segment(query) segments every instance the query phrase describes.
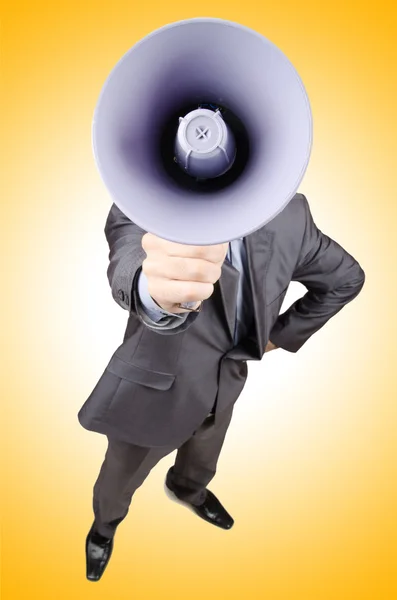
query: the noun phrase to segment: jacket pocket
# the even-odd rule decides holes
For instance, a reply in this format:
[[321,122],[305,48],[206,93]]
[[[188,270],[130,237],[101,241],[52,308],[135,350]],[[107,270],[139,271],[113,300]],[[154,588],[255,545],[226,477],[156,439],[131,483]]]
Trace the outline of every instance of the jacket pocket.
[[111,373],[127,381],[151,388],[161,390],[169,390],[175,380],[176,375],[168,373],[145,369],[124,361],[114,354],[107,367],[107,370]]

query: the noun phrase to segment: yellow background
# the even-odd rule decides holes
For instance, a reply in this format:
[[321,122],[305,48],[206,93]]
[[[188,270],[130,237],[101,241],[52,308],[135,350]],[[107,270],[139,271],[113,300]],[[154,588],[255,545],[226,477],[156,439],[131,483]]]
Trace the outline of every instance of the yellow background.
[[[392,600],[397,598],[396,561],[397,526],[396,439],[396,156],[396,12],[394,1],[354,2],[219,0],[212,2],[107,0],[85,1],[10,1],[2,4],[1,46],[2,286],[2,442],[3,600],[57,599],[136,600],[228,599],[249,600]],[[111,202],[95,168],[91,147],[91,119],[100,89],[113,65],[140,37],[169,22],[197,16],[212,16],[233,20],[254,28],[277,44],[296,66],[307,88],[315,118],[313,156],[300,190],[307,195],[317,225],[356,257],[368,276],[363,291],[295,355],[279,350],[249,365],[250,377],[238,403],[212,488],[235,518],[235,527],[229,533],[210,526],[164,495],[163,479],[172,457],[160,463],[137,493],[128,516],[117,532],[113,557],[99,585],[85,580],[84,540],[92,521],[91,500],[92,488],[105,452],[105,438],[81,429],[76,415],[121,339],[127,315],[112,300],[106,277],[107,248],[102,228]],[[303,291],[296,283],[287,294],[286,306]]]

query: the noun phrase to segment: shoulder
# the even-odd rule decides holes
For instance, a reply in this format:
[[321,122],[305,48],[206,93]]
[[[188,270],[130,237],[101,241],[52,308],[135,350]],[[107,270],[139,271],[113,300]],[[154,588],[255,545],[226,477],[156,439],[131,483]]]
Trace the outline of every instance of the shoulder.
[[308,203],[307,199],[305,195],[301,193],[296,193],[284,209],[280,212],[278,216],[283,219],[306,219],[306,215],[308,207]]
[[[268,223],[260,228],[251,235],[253,244],[261,246],[264,239],[272,239],[272,251],[273,255],[283,261],[285,272],[292,274],[295,265],[299,258],[308,222],[308,203],[306,198],[303,194],[299,193],[294,195],[285,208]],[[279,261],[273,261],[277,266],[279,269]]]
[[302,238],[306,227],[307,219],[309,208],[308,202],[304,194],[297,192],[282,211],[267,224],[263,227],[268,231],[273,231],[276,236],[285,237],[283,236]]

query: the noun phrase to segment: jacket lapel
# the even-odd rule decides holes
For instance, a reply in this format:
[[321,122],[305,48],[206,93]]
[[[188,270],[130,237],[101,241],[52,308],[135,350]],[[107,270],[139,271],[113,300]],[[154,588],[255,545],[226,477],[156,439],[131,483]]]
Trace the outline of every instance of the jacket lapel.
[[[262,355],[265,348],[265,339],[266,334],[265,329],[265,300],[266,292],[265,288],[267,271],[269,266],[273,251],[273,246],[274,232],[263,227],[245,237],[245,241],[248,265],[248,275],[252,292],[254,312],[254,330],[258,346]],[[234,332],[236,313],[237,290],[239,274],[226,258],[222,266],[222,275],[219,280],[220,290],[229,330],[232,340],[234,337]]]
[[227,258],[226,258],[223,263],[221,270],[221,276],[219,280],[219,284],[220,292],[230,335],[233,341],[234,336],[237,302],[237,294],[239,275],[238,270],[231,264]]
[[252,293],[254,312],[255,330],[259,348],[263,354],[265,347],[266,325],[265,321],[266,307],[266,278],[268,269],[273,253],[273,248],[274,232],[263,227],[245,238],[249,273],[249,277]]

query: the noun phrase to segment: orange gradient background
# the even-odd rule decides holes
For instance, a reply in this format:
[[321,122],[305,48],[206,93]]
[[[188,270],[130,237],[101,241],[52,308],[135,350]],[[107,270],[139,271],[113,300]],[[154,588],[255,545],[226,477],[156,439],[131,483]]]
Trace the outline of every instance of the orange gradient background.
[[[244,1],[191,2],[76,1],[12,1],[3,3],[1,11],[2,230],[2,432],[2,583],[4,600],[169,600],[365,600],[397,599],[396,346],[396,165],[397,149],[396,78],[396,11],[394,2]],[[169,22],[197,16],[211,16],[234,20],[259,31],[282,49],[296,66],[307,88],[314,115],[314,144],[311,162],[300,189],[308,198],[317,225],[354,255],[367,273],[363,291],[296,354],[278,350],[249,365],[249,379],[238,402],[221,458],[218,473],[211,487],[235,518],[235,526],[229,533],[210,526],[165,496],[162,482],[174,456],[162,460],[136,494],[129,515],[117,532],[113,557],[101,582],[96,585],[85,580],[84,540],[92,521],[92,488],[104,456],[106,438],[80,428],[76,415],[122,338],[127,315],[112,299],[106,276],[108,248],[102,231],[111,201],[96,170],[91,150],[91,120],[100,89],[117,60],[142,36]],[[284,308],[305,290],[298,284],[291,284]]]

